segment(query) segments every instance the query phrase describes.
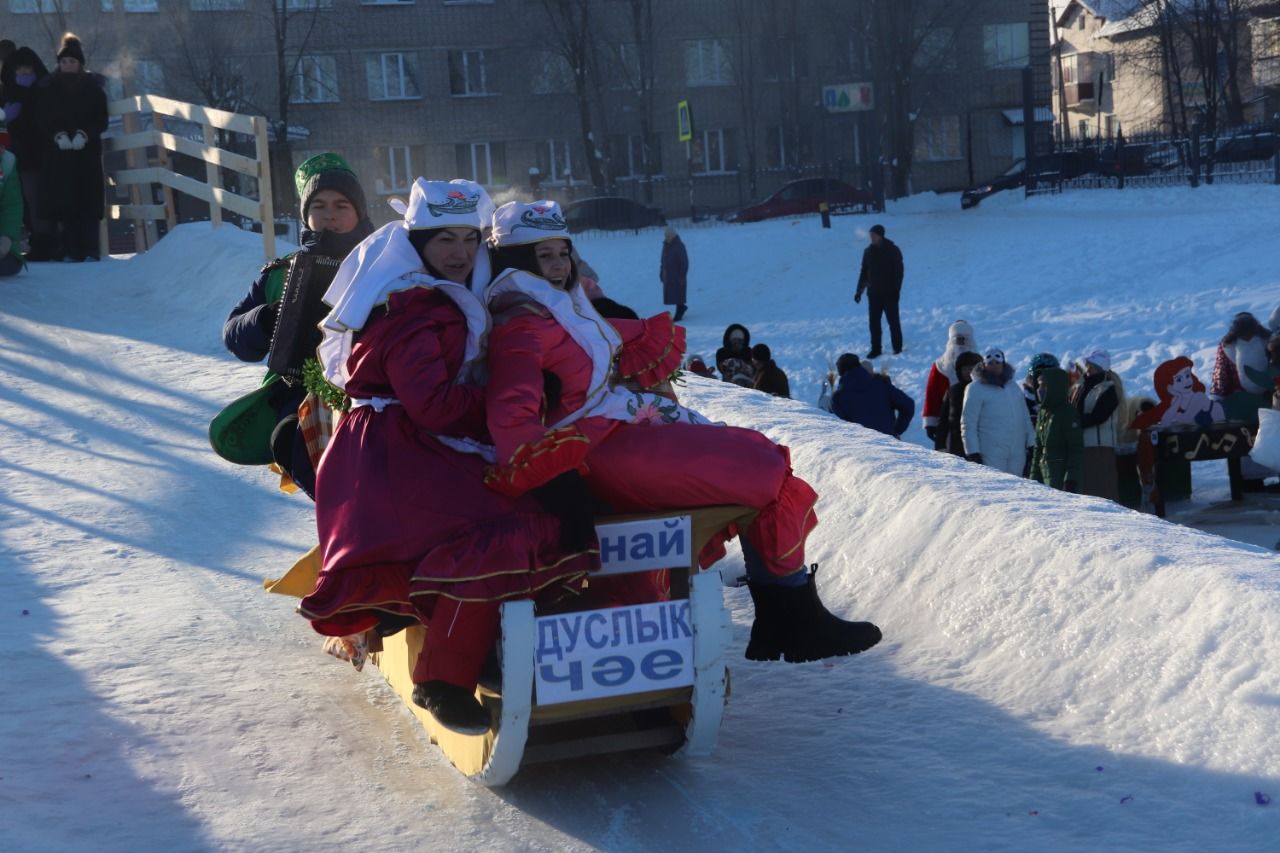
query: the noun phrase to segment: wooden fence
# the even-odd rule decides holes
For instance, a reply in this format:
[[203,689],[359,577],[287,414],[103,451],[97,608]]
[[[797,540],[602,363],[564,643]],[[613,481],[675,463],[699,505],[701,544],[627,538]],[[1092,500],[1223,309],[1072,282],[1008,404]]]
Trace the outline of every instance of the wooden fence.
[[[156,223],[163,220],[171,230],[177,223],[173,195],[175,190],[208,203],[212,226],[217,227],[222,223],[224,209],[261,223],[264,255],[269,260],[275,257],[275,235],[266,119],[219,110],[152,95],[139,95],[109,103],[109,115],[122,117],[122,133],[104,139],[106,150],[124,152],[127,167],[108,176],[116,186],[129,187],[130,203],[109,205],[108,214],[112,219],[133,219],[137,252],[143,252],[158,240]],[[256,200],[224,188],[220,179],[221,168],[255,179],[259,196]],[[219,131],[252,136],[255,156],[249,157],[218,146]],[[205,181],[175,172],[170,159],[176,152],[205,162]],[[166,130],[165,118],[183,120],[185,128],[195,124],[201,128],[203,142]],[[163,204],[152,203],[154,186],[161,187]],[[151,127],[145,130],[144,121],[149,115]],[[147,154],[150,148],[157,150],[154,159]]]

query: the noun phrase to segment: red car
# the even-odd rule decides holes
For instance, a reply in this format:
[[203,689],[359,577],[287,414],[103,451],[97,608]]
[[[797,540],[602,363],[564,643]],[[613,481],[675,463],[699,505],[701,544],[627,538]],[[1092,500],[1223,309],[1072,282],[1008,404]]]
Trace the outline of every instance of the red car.
[[737,222],[752,222],[770,218],[817,213],[821,202],[828,201],[832,212],[842,212],[841,208],[860,208],[868,211],[873,203],[872,193],[835,179],[803,178],[788,182],[763,201],[740,210],[732,219]]

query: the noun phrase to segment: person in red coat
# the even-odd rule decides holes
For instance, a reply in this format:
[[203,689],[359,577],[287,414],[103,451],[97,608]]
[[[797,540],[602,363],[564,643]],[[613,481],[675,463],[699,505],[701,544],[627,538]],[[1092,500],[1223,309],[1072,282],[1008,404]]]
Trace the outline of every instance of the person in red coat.
[[426,644],[413,669],[414,699],[448,729],[471,734],[489,729],[489,715],[473,695],[479,674],[498,629],[499,601],[517,598],[544,598],[577,591],[586,573],[599,567],[594,529],[568,531],[531,496],[504,495],[484,486],[484,471],[493,457],[486,430],[482,348],[489,320],[477,293],[489,281],[487,255],[480,241],[481,216],[488,199],[477,183],[418,181],[414,184],[404,220],[391,223],[367,238],[347,257],[324,300],[333,308],[322,324],[324,336],[317,353],[326,379],[350,397],[351,407],[337,427],[317,470],[316,510],[322,567],[315,589],[298,608],[320,634],[343,637],[375,628],[392,630],[415,618],[428,626]]
[[[533,204],[511,202],[496,210],[492,235],[495,269],[500,271],[486,293],[493,320],[488,357],[487,420],[498,458],[489,485],[505,494],[519,495],[548,483],[585,483],[593,497],[619,512],[643,512],[738,504],[759,511],[746,530],[727,530],[699,556],[704,567],[724,555],[724,540],[740,534],[748,551],[749,587],[758,612],[746,656],[751,659],[801,661],[860,652],[880,641],[880,632],[873,624],[845,622],[826,611],[819,601],[812,574],[805,571],[804,543],[816,523],[814,490],[791,471],[789,451],[753,429],[715,425],[663,394],[684,353],[684,332],[666,312],[644,320],[605,320],[593,309],[577,281],[571,243],[557,204],[542,200]],[[565,503],[556,510],[567,518],[582,510],[583,502]],[[549,384],[558,390],[553,400],[545,392]]]
[[957,320],[949,327],[947,344],[943,354],[934,362],[927,377],[924,401],[922,411],[924,429],[930,440],[936,442],[943,405],[943,400],[951,384],[957,382],[956,367],[956,359],[961,353],[968,352],[979,354],[971,325],[964,320]]

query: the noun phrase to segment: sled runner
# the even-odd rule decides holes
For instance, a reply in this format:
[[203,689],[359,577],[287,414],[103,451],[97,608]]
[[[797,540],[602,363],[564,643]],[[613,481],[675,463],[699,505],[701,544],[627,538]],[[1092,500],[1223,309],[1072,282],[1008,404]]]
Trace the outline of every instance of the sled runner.
[[[419,624],[381,640],[382,648],[369,657],[455,767],[479,783],[493,787],[507,783],[522,765],[640,749],[664,749],[680,755],[705,756],[714,749],[729,683],[725,654],[732,631],[718,572],[699,572],[698,554],[711,537],[732,523],[741,531],[753,520],[755,512],[743,507],[725,506],[666,513],[609,517],[598,520],[602,568],[590,577],[660,569],[671,569],[671,600],[610,608],[537,615],[532,601],[513,601],[502,604],[498,679],[482,679],[476,695],[493,717],[488,733],[464,736],[440,727],[432,716],[413,703],[412,667],[429,632]],[[312,551],[281,580],[267,583],[268,590],[301,597],[309,593],[319,569],[318,552]]]

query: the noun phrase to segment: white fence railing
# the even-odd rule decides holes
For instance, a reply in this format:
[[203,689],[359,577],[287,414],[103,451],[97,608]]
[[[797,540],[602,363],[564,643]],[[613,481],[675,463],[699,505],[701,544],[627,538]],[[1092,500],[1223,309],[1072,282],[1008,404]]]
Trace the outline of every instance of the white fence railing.
[[[109,176],[116,186],[129,187],[130,203],[121,205],[111,204],[107,213],[113,219],[134,219],[137,251],[143,252],[157,241],[156,223],[163,220],[170,229],[176,224],[173,190],[207,202],[213,227],[221,225],[224,209],[261,223],[265,258],[275,258],[275,239],[266,118],[229,112],[152,95],[139,95],[109,103],[109,114],[122,118],[122,133],[103,140],[108,151],[124,152],[127,166]],[[255,179],[259,198],[254,199],[223,188],[219,170],[224,169]],[[189,156],[206,163],[204,182],[173,171],[170,156],[174,152]],[[253,158],[218,146],[218,131],[247,135],[253,138]],[[202,141],[167,131],[164,119],[180,119],[186,126],[197,125],[202,129]],[[161,204],[149,203],[154,194],[143,189],[160,186],[163,200]],[[150,129],[143,128],[146,117],[150,117]],[[150,148],[157,150],[153,159],[147,155]]]

